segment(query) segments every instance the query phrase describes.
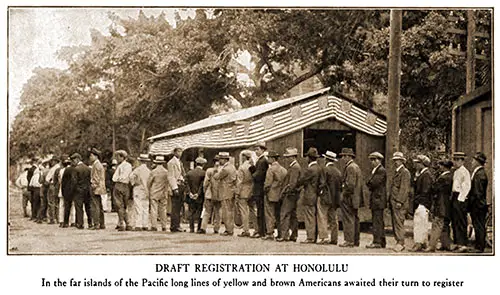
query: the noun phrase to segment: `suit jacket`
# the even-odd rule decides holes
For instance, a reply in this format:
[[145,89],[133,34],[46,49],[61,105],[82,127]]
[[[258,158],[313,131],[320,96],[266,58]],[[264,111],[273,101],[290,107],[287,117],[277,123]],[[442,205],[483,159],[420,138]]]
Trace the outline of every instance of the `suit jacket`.
[[295,160],[288,168],[283,184],[283,191],[282,193],[284,198],[290,198],[296,201],[299,199],[301,187],[299,183],[303,173],[300,164]]
[[208,168],[206,172],[204,181],[203,185],[205,194],[205,199],[211,199],[216,201],[219,200],[218,194],[219,194],[218,188],[219,184],[219,181],[215,179],[214,178],[213,176],[217,173],[217,169],[215,167],[211,168]]
[[60,174],[61,173],[60,171],[66,167],[62,166],[58,168],[57,168],[54,174],[54,180],[53,178],[54,184],[54,185],[56,192],[60,192],[59,191],[61,187]]
[[363,186],[361,169],[359,167],[354,161],[350,161],[346,166],[343,177],[342,186],[342,193],[343,201],[346,202],[355,209],[359,208],[362,201],[362,190]]
[[419,174],[416,179],[415,186],[414,208],[416,209],[419,205],[424,205],[427,209],[431,210],[432,200],[431,191],[433,180],[431,172],[427,168],[423,173]]
[[199,196],[194,200],[190,198],[188,199],[189,201],[194,203],[198,203],[198,204],[203,202],[204,195],[203,194],[203,186],[205,175],[205,170],[204,170],[200,168],[196,168],[187,172],[186,177],[187,191],[194,195],[195,193]]
[[325,172],[326,184],[329,188],[330,200],[329,204],[333,205],[334,209],[338,208],[340,204],[341,193],[342,183],[342,176],[340,170],[333,164],[327,165],[324,170]]
[[449,216],[450,203],[450,199],[452,191],[452,184],[453,180],[451,172],[439,175],[435,182],[433,183],[432,188],[433,203],[432,208],[432,212],[434,216],[441,217],[445,217]]
[[386,170],[381,164],[375,171],[373,174],[372,172],[369,179],[367,182],[367,186],[370,191],[370,208],[374,210],[382,210],[386,207],[387,203],[386,188]]
[[389,200],[392,206],[399,204],[403,207],[408,201],[410,191],[411,179],[410,173],[407,168],[403,165],[399,170],[395,172],[394,178],[392,179],[390,189]]
[[105,175],[105,171],[103,166],[99,160],[98,159],[92,164],[91,175],[91,186],[93,194],[98,195],[102,195],[106,194]]
[[74,178],[73,174],[74,172],[74,168],[73,166],[69,166],[67,167],[66,167],[62,176],[61,183],[61,192],[63,196],[64,200],[65,199],[71,200],[73,198],[75,185],[74,182]]
[[256,197],[260,197],[262,198],[265,194],[264,188],[264,184],[268,167],[268,162],[265,156],[261,156],[257,161],[254,166],[250,166],[249,170],[252,174],[253,180],[253,187],[252,196]]
[[234,198],[235,191],[236,187],[237,175],[237,171],[234,165],[229,162],[225,163],[220,169],[213,177],[214,179],[219,181],[218,196],[218,200],[229,200]]
[[90,196],[90,188],[91,182],[90,184],[91,176],[90,178],[91,169],[86,165],[81,162],[73,169],[74,192],[74,198],[85,198]]
[[487,208],[486,192],[487,192],[488,179],[486,175],[484,167],[480,167],[473,176],[471,183],[471,189],[468,195],[468,204],[470,211]]
[[243,162],[238,169],[237,183],[237,187],[236,192],[239,196],[240,198],[247,199],[251,197],[253,186],[253,182],[252,173],[249,171],[250,165],[248,161]]
[[270,166],[266,173],[266,177],[264,185],[264,188],[267,193],[268,199],[271,202],[278,202],[281,198],[281,193],[283,186],[284,180],[288,171],[280,165],[276,160]]
[[306,206],[316,206],[318,194],[321,186],[324,185],[324,178],[322,184],[322,180],[321,173],[322,175],[321,167],[315,162],[311,162],[308,167],[304,172],[299,182],[299,186],[304,186],[304,190],[303,203]]
[[181,161],[176,157],[174,156],[167,164],[168,176],[168,180],[170,187],[172,191],[178,189],[179,184],[182,184],[183,180],[184,180],[183,175],[184,174]]
[[150,195],[150,199],[157,200],[166,199],[168,195],[168,174],[166,169],[162,165],[158,165],[155,169],[152,170],[149,176],[147,186],[148,184],[148,190]]

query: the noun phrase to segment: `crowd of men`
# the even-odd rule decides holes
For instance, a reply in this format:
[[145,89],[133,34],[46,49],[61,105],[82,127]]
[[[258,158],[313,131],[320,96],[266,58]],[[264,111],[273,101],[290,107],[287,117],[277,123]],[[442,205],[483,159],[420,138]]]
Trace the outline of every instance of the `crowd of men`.
[[[426,155],[418,155],[413,161],[417,170],[413,179],[405,165],[406,159],[402,152],[396,152],[391,158],[395,171],[386,192],[386,170],[383,165],[384,157],[380,152],[368,154],[372,167],[368,179],[363,179],[362,171],[356,163],[356,156],[351,148],[343,148],[339,156],[343,158],[344,167],[339,167],[337,154],[329,151],[320,156],[316,148],[310,148],[306,155],[308,162],[305,168],[298,163],[298,148],[288,147],[283,154],[267,149],[263,141],[254,146],[255,155],[249,150],[242,151],[239,167],[235,167],[228,152],[219,152],[210,166],[202,156],[195,159],[195,168],[185,173],[181,160],[182,148],[175,148],[171,159],[167,162],[165,156],[157,155],[152,159],[146,154],[141,154],[133,165],[127,161],[129,155],[123,149],[116,152],[111,167],[100,161],[101,153],[97,148],[89,149],[89,166],[84,164],[82,156],[76,153],[65,159],[51,158],[47,165],[37,158],[32,159],[32,165],[16,182],[23,190],[24,215],[37,223],[59,224],[63,229],[73,225],[80,230],[84,228],[84,209],[86,214],[89,229],[105,229],[104,211],[109,210],[108,195],[112,195],[113,207],[118,215],[117,231],[167,231],[168,216],[170,216],[169,232],[182,232],[181,219],[184,203],[188,203],[189,229],[191,233],[206,234],[209,222],[214,233],[232,237],[235,226],[235,213],[240,216],[242,231],[237,236],[284,242],[296,242],[298,235],[297,202],[302,198],[306,239],[300,243],[333,244],[342,247],[358,247],[360,243],[360,225],[358,210],[362,206],[364,184],[369,188],[373,241],[365,248],[386,248],[384,210],[389,207],[396,244],[393,250],[398,252],[405,251],[405,233],[404,222],[409,209],[413,209],[413,229],[414,245],[409,251],[433,252],[437,250],[464,252],[484,252],[486,245],[486,217],[487,211],[486,192],[488,181],[484,168],[486,157],[481,151],[471,157],[473,170],[472,175],[464,166],[466,155],[461,152],[453,153],[453,161],[441,159],[438,163],[439,171],[431,172],[431,161]],[[468,248],[467,219],[469,212],[475,232],[475,248]],[[339,244],[337,208],[341,214],[344,240]],[[26,211],[27,203],[31,202],[31,215]],[[320,157],[325,158],[325,166],[317,162]],[[284,167],[277,160],[283,157]],[[413,185],[413,197],[410,201],[410,192]]]

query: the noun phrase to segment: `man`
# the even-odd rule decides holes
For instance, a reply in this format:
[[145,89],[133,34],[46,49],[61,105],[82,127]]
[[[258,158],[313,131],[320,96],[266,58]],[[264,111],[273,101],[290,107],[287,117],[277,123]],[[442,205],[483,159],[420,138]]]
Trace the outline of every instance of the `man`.
[[427,156],[423,155],[418,155],[414,161],[417,171],[414,192],[414,209],[415,207],[414,216],[414,246],[412,249],[413,252],[419,252],[424,250],[427,246],[428,232],[429,224],[428,226],[429,212],[432,202],[431,191],[433,180],[432,175],[428,168],[431,162]]
[[488,212],[488,208],[486,196],[488,181],[484,167],[486,160],[485,154],[481,152],[477,152],[473,158],[472,161],[473,172],[471,178],[471,189],[468,196],[468,201],[469,209],[475,234],[475,252],[480,253],[484,252],[486,245],[486,216]]
[[[342,178],[341,173],[334,163],[337,162],[337,154],[331,151],[327,151],[323,156],[325,159],[326,163],[324,171],[326,186],[326,193],[320,194],[317,205],[318,211],[318,237],[319,239],[318,244],[332,244],[336,245],[338,242],[338,220],[336,211],[340,204],[341,186]],[[328,239],[328,229],[330,225],[330,239]]]
[[150,231],[158,231],[157,223],[159,218],[163,233],[167,230],[167,209],[168,187],[168,174],[164,165],[166,165],[165,157],[162,155],[157,155],[153,160],[152,170],[148,179],[147,186],[148,186],[150,206],[149,212],[151,227]]
[[38,223],[42,223],[43,216],[43,212],[41,206],[41,197],[40,193],[42,185],[42,173],[40,167],[41,163],[39,160],[35,166],[34,164],[35,170],[34,168],[33,173],[29,183],[29,187],[31,188],[32,196],[32,217],[34,216],[33,222],[34,221]]
[[[247,150],[241,151],[242,158],[242,162],[238,168],[237,177],[237,187],[235,197],[236,205],[241,217],[242,225],[243,229],[242,233],[238,234],[238,237],[250,237],[249,227],[250,213],[250,208],[254,209],[255,208],[250,206],[249,202],[252,192],[253,182],[252,175],[249,170],[250,166],[251,152]],[[255,215],[255,212],[252,213]]]
[[148,154],[141,154],[137,159],[139,161],[140,165],[134,169],[131,173],[129,177],[130,183],[133,187],[133,199],[134,217],[132,223],[133,225],[135,220],[135,231],[139,231],[143,230],[145,231],[149,230],[149,193],[147,183],[150,175],[150,171],[147,165],[150,161]]
[[360,224],[358,214],[358,209],[362,201],[362,174],[358,165],[354,162],[355,154],[351,148],[343,148],[340,155],[344,160],[346,164],[344,170],[342,185],[342,198],[340,208],[341,206],[344,235],[344,242],[338,246],[342,247],[355,247],[359,246],[360,232]]
[[219,181],[214,178],[214,175],[218,172],[220,165],[219,160],[219,156],[217,155],[213,159],[214,163],[214,167],[207,169],[205,176],[203,185],[205,198],[204,203],[204,209],[202,215],[202,219],[201,230],[197,232],[200,234],[205,234],[209,220],[213,217],[212,223],[214,227],[214,233],[217,234],[219,230],[220,226],[220,203],[218,195],[219,193]]
[[29,200],[31,203],[31,214],[30,221],[36,221],[37,217],[37,211],[35,211],[33,198],[34,196],[34,192],[30,184],[35,170],[37,169],[37,163],[38,159],[35,157],[33,157],[30,162],[31,166],[28,170],[27,173],[28,188],[29,196]]
[[365,246],[367,248],[385,248],[386,246],[384,215],[384,210],[386,207],[387,202],[386,189],[386,171],[382,163],[384,156],[378,152],[374,152],[369,155],[370,162],[373,169],[367,182],[367,186],[370,192],[370,206],[372,214],[373,242]]
[[230,156],[228,152],[219,152],[219,158],[220,166],[219,171],[212,177],[219,182],[219,189],[218,196],[221,202],[221,219],[225,226],[225,231],[220,235],[227,236],[232,236],[234,233],[234,210],[233,206],[234,198],[235,186],[236,188],[237,173],[236,169],[233,164],[229,162]]
[[280,165],[278,161],[279,155],[276,151],[269,151],[268,155],[269,167],[267,171],[264,185],[264,189],[266,193],[265,200],[265,210],[266,232],[266,236],[261,238],[265,240],[274,240],[274,231],[276,224],[278,229],[278,238],[283,237],[279,227],[280,219],[279,213],[281,208],[281,192],[283,187],[283,183],[287,173],[287,170]]
[[[62,160],[62,164],[59,169],[55,171],[56,185],[56,190],[58,195],[59,203],[58,213],[59,227],[64,227],[65,199],[63,193],[63,186],[66,191],[67,187],[68,176],[64,179],[65,183],[63,185],[63,178],[67,168],[71,166],[71,159],[63,156]],[[71,219],[74,220],[74,207],[71,202],[70,207],[71,205],[71,212],[72,214]]]
[[47,195],[48,210],[49,224],[59,223],[58,216],[59,201],[58,194],[56,187],[56,183],[57,181],[55,175],[56,170],[60,168],[59,162],[60,160],[55,156],[50,159],[49,164],[50,167],[45,177],[45,182],[48,184]]
[[452,188],[452,175],[450,170],[453,165],[452,161],[442,160],[438,162],[440,174],[432,186],[432,225],[429,243],[429,246],[423,251],[428,252],[435,252],[438,240],[441,236],[441,249],[450,249],[450,240],[449,233],[444,231],[444,225],[446,216],[449,214],[449,205]]
[[61,177],[61,193],[64,200],[64,212],[63,223],[62,227],[67,228],[70,224],[70,220],[73,221],[72,226],[74,226],[76,212],[74,204],[74,194],[75,186],[74,173],[74,169],[75,165],[70,157],[66,161],[66,167],[64,171],[60,171]]
[[91,165],[92,163],[91,174],[91,187],[92,205],[91,210],[93,214],[93,218],[94,223],[93,228],[95,230],[101,229],[105,229],[105,222],[102,196],[106,194],[105,177],[105,170],[99,159],[102,152],[95,148],[91,148],[89,158]]
[[172,159],[168,162],[167,166],[168,174],[168,181],[172,192],[171,215],[171,223],[170,228],[171,232],[181,232],[185,231],[180,227],[180,216],[183,203],[183,198],[185,190],[184,177],[184,170],[180,159],[182,155],[182,150],[179,146],[173,149],[173,155]]
[[16,180],[15,184],[20,190],[21,188],[22,198],[22,205],[24,216],[25,218],[29,217],[27,210],[28,201],[29,201],[31,193],[28,190],[28,181],[27,176],[29,168],[25,168],[24,170],[19,176]]
[[468,245],[467,228],[467,197],[470,191],[471,185],[471,179],[469,171],[464,166],[466,154],[462,152],[455,152],[453,155],[453,159],[454,163],[457,168],[453,174],[452,197],[452,209],[451,216],[454,240],[455,244],[457,245],[456,252],[463,253],[468,252],[467,243]]
[[320,157],[316,148],[312,147],[308,151],[306,155],[308,159],[308,166],[299,182],[299,186],[304,186],[304,191],[303,202],[304,208],[303,208],[306,233],[307,237],[306,240],[300,243],[315,243],[316,235],[316,210],[318,194],[322,186],[321,175],[322,171],[316,160]]
[[[133,230],[129,222],[129,217],[127,213],[127,204],[130,198],[129,179],[130,173],[132,172],[132,168],[131,164],[126,161],[128,155],[126,151],[122,150],[118,150],[116,153],[116,159],[119,164],[116,169],[115,173],[113,175],[112,180],[114,183],[114,187],[113,196],[115,205],[118,212],[118,224],[116,228],[118,231]],[[122,225],[125,223],[125,227]]]
[[[287,147],[283,157],[287,160],[288,168],[283,184],[282,203],[280,214],[280,228],[281,236],[276,239],[277,242],[290,241],[294,242],[297,240],[298,232],[298,224],[296,212],[297,202],[299,200],[301,188],[299,185],[299,181],[302,175],[301,167],[297,161],[298,151],[296,148]],[[291,236],[289,232],[291,229]]]
[[112,179],[115,172],[117,168],[118,163],[116,159],[112,159],[111,165],[107,167],[106,172],[106,183],[107,191],[110,197],[111,201],[111,212],[118,212],[117,208],[115,204],[114,195],[114,183]]
[[265,217],[265,213],[264,198],[265,197],[264,184],[269,164],[264,154],[266,150],[265,142],[257,142],[255,146],[254,145],[254,150],[258,158],[255,164],[252,159],[250,165],[249,170],[252,174],[253,182],[251,204],[255,204],[257,208],[257,228],[251,237],[254,238],[264,237],[266,233]]
[[41,173],[40,178],[41,176],[41,180],[40,180],[42,184],[40,192],[40,200],[41,198],[40,206],[42,213],[42,218],[41,220],[45,222],[47,221],[47,214],[49,206],[48,202],[49,196],[49,190],[50,184],[51,183],[47,182],[46,177],[50,169],[49,164],[50,166],[50,159],[45,159],[39,167],[40,167]]
[[195,169],[190,170],[186,175],[187,190],[188,194],[189,216],[189,220],[190,232],[193,233],[195,232],[195,221],[197,225],[197,232],[200,232],[201,228],[201,214],[203,207],[204,196],[203,185],[205,174],[204,166],[207,162],[207,160],[201,157],[195,159],[196,166]]
[[90,201],[91,169],[82,162],[82,157],[79,153],[75,153],[71,156],[74,166],[73,172],[74,184],[74,197],[76,216],[76,225],[77,229],[84,229],[83,220],[83,208],[85,204],[85,212],[87,216],[88,228],[92,229],[93,225]]
[[402,152],[395,152],[391,160],[394,161],[395,173],[391,182],[389,194],[389,206],[391,211],[392,223],[395,238],[397,243],[393,250],[397,252],[402,252],[405,248],[405,234],[404,223],[406,215],[406,207],[408,203],[410,189],[410,185],[411,178],[410,173],[404,165],[406,159]]

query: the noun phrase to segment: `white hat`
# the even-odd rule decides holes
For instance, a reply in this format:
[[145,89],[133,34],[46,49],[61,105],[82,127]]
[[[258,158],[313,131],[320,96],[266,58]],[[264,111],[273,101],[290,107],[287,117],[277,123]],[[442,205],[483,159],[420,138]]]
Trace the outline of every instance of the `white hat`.
[[147,154],[140,154],[140,155],[137,159],[137,160],[142,161],[150,161],[149,155]]
[[327,151],[323,156],[324,157],[331,160],[336,161],[338,161],[337,156],[337,154],[331,151]]

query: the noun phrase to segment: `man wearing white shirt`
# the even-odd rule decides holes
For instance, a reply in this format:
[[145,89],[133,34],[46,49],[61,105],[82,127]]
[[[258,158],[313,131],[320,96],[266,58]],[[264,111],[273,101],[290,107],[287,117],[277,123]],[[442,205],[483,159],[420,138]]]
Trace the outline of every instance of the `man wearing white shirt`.
[[42,223],[43,215],[42,217],[41,199],[40,192],[42,184],[41,177],[41,172],[40,165],[41,167],[41,162],[39,161],[35,167],[34,171],[29,183],[29,186],[32,192],[32,214],[34,214],[34,221],[38,223]]
[[15,183],[16,186],[22,190],[22,204],[24,216],[25,218],[29,216],[27,212],[27,207],[28,201],[30,198],[30,193],[28,190],[28,181],[27,176],[29,168],[25,168],[24,170],[17,179]]
[[136,159],[141,163],[138,167],[133,170],[129,177],[130,182],[133,187],[133,200],[134,216],[133,220],[135,224],[135,231],[149,230],[149,192],[147,184],[151,172],[146,164],[150,161],[148,154],[142,154]]
[[451,216],[454,240],[454,241],[458,246],[457,252],[463,253],[468,251],[467,244],[468,240],[467,235],[467,205],[466,201],[471,187],[471,180],[469,171],[463,166],[464,164],[466,155],[462,152],[455,152],[453,155],[454,164],[457,168],[453,174],[452,195],[452,209]]
[[[126,209],[128,200],[130,199],[129,176],[132,171],[132,165],[126,161],[128,155],[126,151],[122,150],[118,150],[116,153],[116,158],[119,164],[112,178],[112,179],[115,184],[113,194],[113,199],[114,197],[116,207],[118,211],[118,224],[116,228],[119,231],[132,230],[127,213]],[[123,225],[124,221],[126,226],[125,228]]]
[[48,185],[47,197],[48,209],[49,224],[54,224],[59,221],[58,218],[58,206],[59,208],[58,199],[58,193],[56,189],[55,171],[60,168],[59,161],[56,157],[50,158],[50,167],[48,172],[45,177],[45,181]]

